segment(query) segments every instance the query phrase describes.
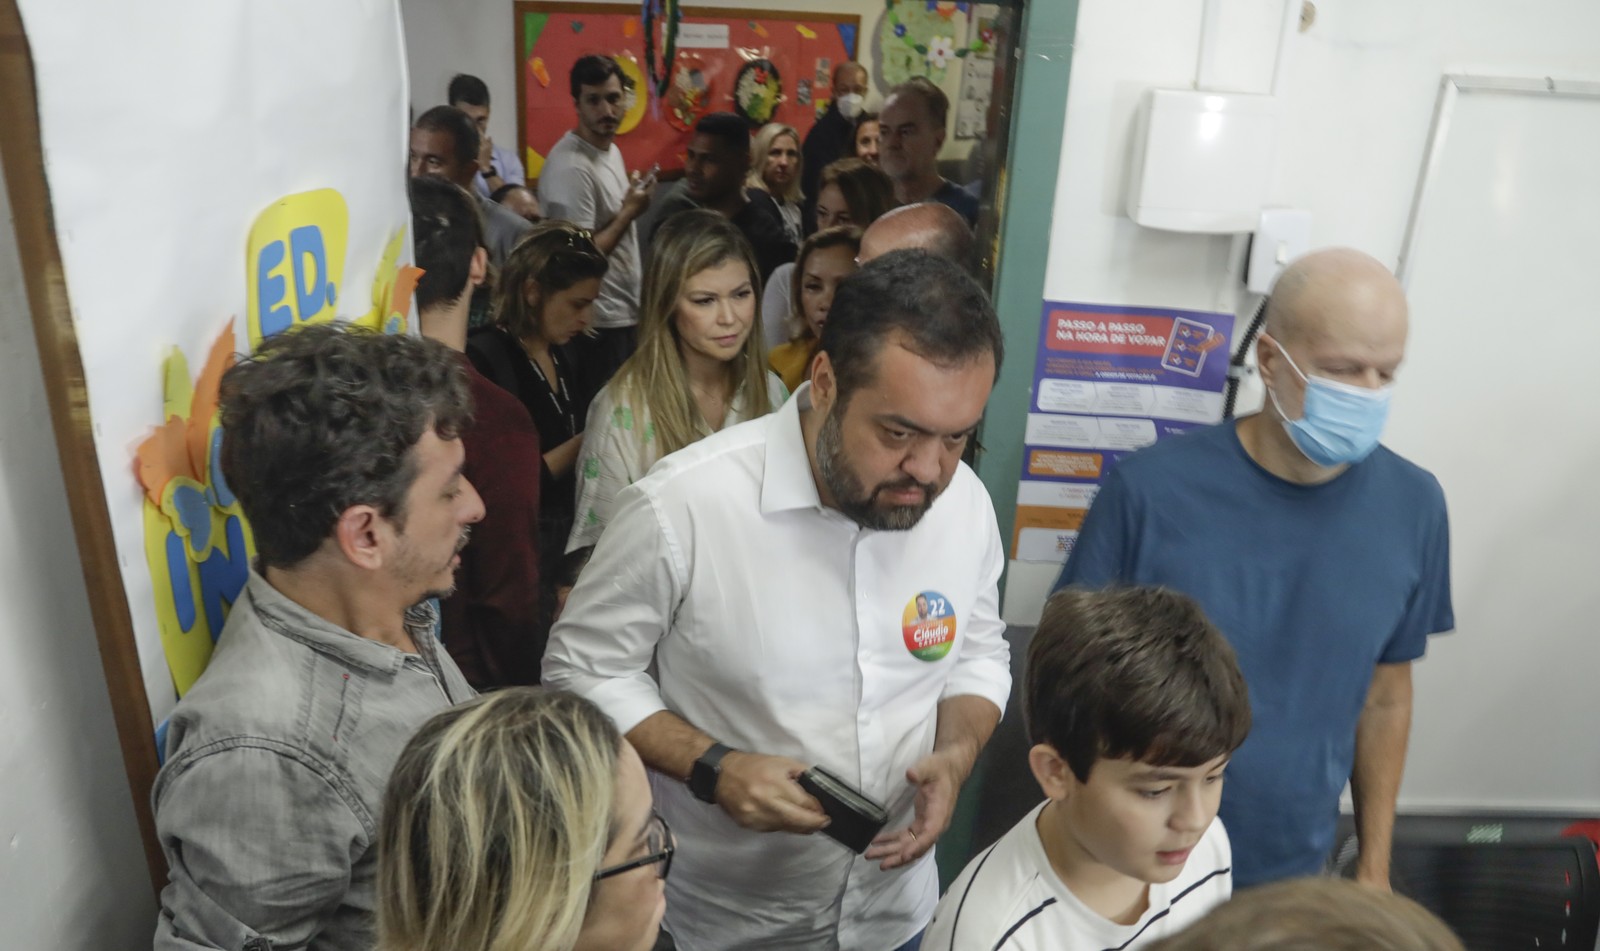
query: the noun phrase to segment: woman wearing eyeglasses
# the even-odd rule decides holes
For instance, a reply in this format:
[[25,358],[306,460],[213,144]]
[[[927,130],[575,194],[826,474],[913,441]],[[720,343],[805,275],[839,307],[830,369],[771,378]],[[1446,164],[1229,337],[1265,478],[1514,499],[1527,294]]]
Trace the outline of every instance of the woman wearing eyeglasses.
[[541,564],[552,566],[561,554],[573,521],[575,486],[574,470],[583,442],[583,429],[593,394],[581,369],[572,365],[562,346],[587,329],[608,263],[587,232],[566,221],[552,220],[535,225],[508,254],[495,284],[494,325],[471,332],[467,346],[468,355],[480,373],[516,396],[528,410],[538,430],[543,457],[540,504]]
[[556,951],[647,951],[656,945],[665,906],[664,882],[675,849],[671,833],[654,810],[644,766],[608,717],[592,704],[569,693],[535,688],[508,688],[446,710],[426,722],[401,753],[385,793],[379,832],[378,925],[380,951],[494,951],[511,948]]
[[650,262],[643,280],[638,348],[592,403],[579,470],[576,519],[566,550],[594,545],[613,512],[617,493],[643,476],[657,460],[733,424],[765,415],[780,406],[788,395],[778,377],[767,370],[760,321],[760,284],[755,256],[743,234],[728,219],[710,210],[692,209],[673,214],[655,231]]

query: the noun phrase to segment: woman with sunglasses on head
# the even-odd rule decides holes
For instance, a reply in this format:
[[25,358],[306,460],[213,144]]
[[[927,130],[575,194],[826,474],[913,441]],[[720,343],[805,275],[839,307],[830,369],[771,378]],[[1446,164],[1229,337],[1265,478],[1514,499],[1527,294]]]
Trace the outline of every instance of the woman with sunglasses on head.
[[617,493],[640,479],[658,459],[736,423],[766,415],[781,405],[788,394],[777,377],[767,371],[761,327],[759,271],[753,251],[737,227],[716,212],[696,208],[670,216],[657,230],[642,287],[638,348],[592,402],[578,475],[576,518],[566,550],[594,545],[613,512]]
[[589,702],[566,692],[520,687],[500,690],[439,713],[422,726],[400,755],[385,791],[378,840],[378,946],[381,951],[500,951],[506,949],[553,951],[647,951],[656,945],[665,906],[664,884],[675,848],[670,831],[655,812],[644,765],[607,716]]
[[574,367],[562,347],[587,328],[608,264],[587,232],[565,221],[549,220],[534,226],[509,253],[497,279],[493,312],[495,325],[471,332],[467,346],[468,356],[480,373],[519,398],[535,422],[543,455],[540,504],[541,564],[552,565],[562,552],[573,522],[574,472],[583,442],[583,427],[593,394],[580,367]]
[[[891,179],[877,167],[857,158],[846,158],[830,163],[821,174],[815,210],[818,231],[849,225],[864,231],[872,222],[897,206]],[[795,267],[792,263],[775,268],[769,278],[763,300],[763,313],[766,324],[766,342],[769,349],[777,348],[786,342],[791,319],[799,312],[792,310]]]

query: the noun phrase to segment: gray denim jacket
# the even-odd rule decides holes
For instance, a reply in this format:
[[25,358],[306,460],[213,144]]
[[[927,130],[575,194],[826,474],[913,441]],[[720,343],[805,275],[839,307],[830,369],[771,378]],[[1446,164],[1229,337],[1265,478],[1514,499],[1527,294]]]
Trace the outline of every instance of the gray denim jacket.
[[153,944],[155,951],[310,949],[317,951],[370,951],[375,943],[376,835],[382,792],[399,754],[413,733],[433,714],[474,694],[435,637],[437,611],[428,603],[408,611],[406,625],[421,654],[410,654],[341,629],[288,600],[254,571],[230,614],[209,667],[170,715],[166,762],[152,789],[157,831],[170,867]]

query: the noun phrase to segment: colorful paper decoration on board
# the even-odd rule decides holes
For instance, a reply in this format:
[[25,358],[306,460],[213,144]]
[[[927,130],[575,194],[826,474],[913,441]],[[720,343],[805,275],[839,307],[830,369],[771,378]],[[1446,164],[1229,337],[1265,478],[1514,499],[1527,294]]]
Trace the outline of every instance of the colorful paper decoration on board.
[[735,80],[734,101],[735,110],[753,124],[762,125],[771,120],[782,100],[781,78],[776,66],[768,59],[754,59],[742,66]]
[[712,98],[712,89],[704,61],[696,54],[684,54],[677,57],[672,83],[662,100],[669,125],[682,132],[691,131],[700,117],[709,111]]
[[616,135],[625,135],[638,126],[646,112],[649,96],[645,85],[644,74],[639,64],[630,52],[624,50],[613,57],[631,84],[624,89],[624,113],[619,122]]
[[[641,25],[644,32],[646,69],[656,96],[665,97],[673,75],[677,40],[683,14],[679,0],[643,0],[641,8]],[[657,20],[663,20],[662,30],[664,51],[661,67],[657,69],[655,46]]]
[[981,55],[991,52],[992,34],[981,34],[958,48],[956,44],[955,14],[970,17],[970,3],[938,0],[886,0],[885,15],[880,25],[879,45],[886,79],[892,86],[919,74],[939,82],[951,61],[976,54]]

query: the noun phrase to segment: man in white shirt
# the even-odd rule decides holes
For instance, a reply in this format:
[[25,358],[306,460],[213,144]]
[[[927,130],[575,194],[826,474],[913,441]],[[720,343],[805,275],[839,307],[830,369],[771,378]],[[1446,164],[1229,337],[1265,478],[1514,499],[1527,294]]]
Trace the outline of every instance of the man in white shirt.
[[570,87],[578,117],[578,126],[564,135],[552,148],[540,172],[537,196],[547,218],[566,220],[593,232],[593,243],[609,258],[609,267],[594,305],[593,337],[579,337],[573,342],[584,350],[578,362],[586,372],[591,393],[599,388],[634,350],[642,274],[635,219],[649,206],[655,182],[654,173],[629,175],[614,140],[625,110],[624,73],[610,56],[590,55],[579,58],[570,72]]
[[[685,947],[884,951],[916,947],[938,896],[932,847],[948,825],[957,794],[1009,697],[1009,658],[996,590],[1004,556],[992,505],[976,475],[959,461],[993,386],[1003,348],[998,322],[985,294],[964,274],[926,252],[905,250],[871,263],[840,284],[808,382],[776,413],[715,434],[667,458],[619,496],[619,508],[567,603],[545,657],[544,681],[586,695],[613,716],[655,774],[659,807],[679,838],[669,889],[668,925]],[[815,833],[829,820],[795,779],[817,764],[888,807],[888,824],[861,856]],[[928,603],[928,618],[917,622],[919,595]]]

